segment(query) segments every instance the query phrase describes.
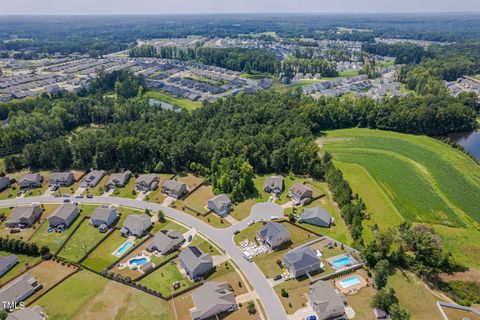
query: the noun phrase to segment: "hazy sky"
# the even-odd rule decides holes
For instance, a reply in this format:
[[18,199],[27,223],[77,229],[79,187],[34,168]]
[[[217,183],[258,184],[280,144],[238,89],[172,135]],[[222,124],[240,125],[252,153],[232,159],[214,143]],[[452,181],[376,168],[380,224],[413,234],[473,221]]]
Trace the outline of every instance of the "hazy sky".
[[272,12],[455,12],[480,12],[480,0],[232,0],[104,0],[0,0],[0,15],[17,14],[158,14],[181,13],[235,13],[256,12],[261,13]]

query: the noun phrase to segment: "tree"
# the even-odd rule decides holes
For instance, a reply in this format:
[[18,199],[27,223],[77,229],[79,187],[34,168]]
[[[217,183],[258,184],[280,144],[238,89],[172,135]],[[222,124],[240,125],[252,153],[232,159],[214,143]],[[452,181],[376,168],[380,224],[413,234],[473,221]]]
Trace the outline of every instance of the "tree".
[[389,312],[392,320],[410,320],[411,317],[408,311],[404,309],[402,309],[399,305],[395,303],[390,306]]
[[2,309],[0,311],[0,320],[5,320],[8,316],[8,312]]
[[253,302],[249,302],[247,306],[248,313],[252,315],[255,314],[256,314],[257,311],[254,303]]
[[281,290],[281,296],[287,298],[289,297],[289,293],[283,288]]
[[387,311],[389,311],[390,307],[394,304],[398,303],[398,299],[396,298],[394,289],[390,288],[391,289],[382,289],[376,292],[372,302],[372,307]]
[[158,221],[162,223],[164,223],[166,221],[164,212],[161,210],[159,210],[157,214],[158,218]]
[[376,288],[378,289],[376,290],[382,289],[387,284],[387,280],[388,278],[390,265],[388,260],[380,260],[376,265],[374,271],[374,276],[373,280]]

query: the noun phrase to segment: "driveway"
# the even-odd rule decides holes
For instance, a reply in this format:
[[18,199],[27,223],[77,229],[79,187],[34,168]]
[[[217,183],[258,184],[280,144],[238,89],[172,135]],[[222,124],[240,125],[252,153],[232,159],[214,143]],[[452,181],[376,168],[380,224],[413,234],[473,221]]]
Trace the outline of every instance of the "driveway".
[[[114,197],[94,197],[90,199],[88,198],[79,199],[79,203],[102,204],[111,204],[136,208],[142,210],[150,208],[154,211],[162,210],[167,217],[178,221],[197,230],[225,251],[231,258],[239,268],[257,293],[262,303],[265,310],[267,319],[286,320],[287,316],[283,307],[278,297],[263,274],[256,265],[244,259],[242,251],[237,247],[233,241],[233,232],[238,229],[240,230],[246,227],[249,220],[253,218],[258,219],[257,215],[271,215],[277,213],[263,212],[256,212],[249,217],[244,219],[234,226],[224,229],[217,229],[198,219],[173,208],[167,207],[154,203],[133,199]],[[29,204],[33,202],[48,203],[63,203],[63,197],[56,198],[51,196],[38,196],[34,197],[9,199],[0,201],[0,207],[6,207]]]

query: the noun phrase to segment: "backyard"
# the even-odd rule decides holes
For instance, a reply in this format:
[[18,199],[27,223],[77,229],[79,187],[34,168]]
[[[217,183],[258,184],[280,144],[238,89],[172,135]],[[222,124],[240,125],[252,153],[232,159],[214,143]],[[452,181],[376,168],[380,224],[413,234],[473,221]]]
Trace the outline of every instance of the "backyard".
[[[150,289],[154,290],[166,297],[181,290],[183,290],[195,284],[186,277],[182,275],[177,266],[178,261],[176,259],[156,270],[138,282],[146,286]],[[173,289],[173,283],[180,282],[180,287],[176,290]]]
[[[20,254],[16,254],[17,257],[19,262],[11,269],[6,273],[0,277],[0,286],[15,278],[18,275],[24,271],[27,270],[27,266],[31,267],[32,266],[36,263],[41,260],[41,257],[33,257]],[[4,251],[0,251],[0,256],[7,256],[11,254],[10,252]]]

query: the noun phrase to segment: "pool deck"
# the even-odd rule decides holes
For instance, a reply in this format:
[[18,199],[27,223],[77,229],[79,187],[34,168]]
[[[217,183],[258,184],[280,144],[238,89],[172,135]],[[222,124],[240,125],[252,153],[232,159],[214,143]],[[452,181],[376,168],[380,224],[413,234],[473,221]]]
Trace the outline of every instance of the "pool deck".
[[[124,254],[132,247],[135,245],[135,242],[130,239],[128,239],[120,245],[113,253],[112,251],[112,255],[117,256],[115,257],[120,257]],[[131,243],[131,245],[122,252],[120,254],[119,250],[124,247],[127,243]]]
[[[338,270],[344,269],[353,265],[357,264],[357,263],[356,259],[352,257],[349,253],[344,253],[339,255],[331,257],[327,259],[326,259],[329,264],[333,270],[337,271]],[[335,261],[346,258],[347,258],[351,260],[351,262],[339,266],[335,266],[334,263]]]
[[[367,283],[365,279],[361,276],[357,274],[350,274],[346,276],[345,277],[333,280],[333,283],[338,290],[342,293],[348,295],[358,294],[359,290],[367,286]],[[357,277],[360,281],[360,283],[344,288],[341,286],[340,281],[347,279],[352,277]]]

